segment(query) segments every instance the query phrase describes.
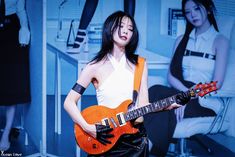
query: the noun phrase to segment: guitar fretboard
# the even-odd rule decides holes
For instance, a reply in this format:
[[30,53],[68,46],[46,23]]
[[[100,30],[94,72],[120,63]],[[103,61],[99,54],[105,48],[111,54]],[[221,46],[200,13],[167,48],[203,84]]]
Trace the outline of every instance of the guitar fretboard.
[[144,115],[148,113],[159,111],[167,107],[176,102],[176,95],[169,97],[147,105],[140,108],[129,111],[124,115],[126,121],[129,121],[135,119]]

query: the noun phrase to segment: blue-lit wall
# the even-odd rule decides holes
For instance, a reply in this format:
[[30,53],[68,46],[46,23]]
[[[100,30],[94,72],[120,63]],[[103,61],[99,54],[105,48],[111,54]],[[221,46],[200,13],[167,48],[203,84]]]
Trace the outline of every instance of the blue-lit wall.
[[171,57],[172,55],[172,50],[175,39],[167,35],[164,35],[160,33],[161,19],[161,1],[159,0],[148,0],[147,3],[147,40],[146,45],[147,49],[164,56]]
[[[147,32],[147,23],[148,5],[147,1],[138,0],[136,1],[135,18],[140,34],[140,39],[139,46],[146,48],[147,46],[147,38],[149,35],[156,36],[151,32]],[[91,23],[103,23],[108,16],[115,11],[119,10],[123,10],[123,0],[116,1],[104,0],[100,0],[96,9],[95,14],[92,19]],[[69,22],[73,19],[79,20],[85,1],[83,0],[72,0],[66,2],[63,6],[62,10],[63,24],[64,25],[63,29],[66,29],[66,22],[69,26]],[[62,94],[66,95],[76,80],[76,68],[67,63],[62,60],[62,65],[61,82]],[[54,95],[54,79],[55,69],[54,65],[55,61],[55,55],[48,51],[47,54],[47,95]],[[53,0],[49,0],[51,1],[47,1],[47,20],[48,24],[51,28],[51,21],[54,21],[54,28],[57,29],[58,10],[58,6],[61,1]],[[86,91],[87,94],[93,94],[94,92],[93,87],[89,87]],[[54,35],[49,30],[46,36]],[[161,12],[153,12],[153,17]],[[155,41],[150,42],[154,45],[156,45]],[[67,34],[65,34],[64,37],[67,38]],[[50,21],[50,25],[49,23],[48,21]],[[148,4],[151,5],[151,3]]]
[[42,34],[43,36],[42,29],[43,20],[42,17],[42,10],[43,6],[42,1],[43,0],[31,1],[28,0],[26,6],[28,14],[30,29],[31,33],[30,54],[30,69],[31,97],[31,104],[27,106],[26,106],[24,114],[25,119],[24,126],[30,138],[36,146],[39,152],[40,148],[40,144],[42,139],[42,99],[43,95],[42,90],[43,77],[42,70],[43,63],[42,42]]

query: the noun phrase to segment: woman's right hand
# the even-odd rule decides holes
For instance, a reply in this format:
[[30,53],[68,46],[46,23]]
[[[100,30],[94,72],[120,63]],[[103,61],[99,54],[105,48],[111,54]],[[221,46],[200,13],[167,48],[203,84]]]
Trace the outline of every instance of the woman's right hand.
[[115,136],[114,135],[109,133],[114,129],[107,126],[99,124],[92,125],[88,124],[84,129],[84,131],[85,131],[93,137],[97,139],[98,141],[104,145],[112,143],[108,140],[107,139],[107,138],[111,138]]
[[24,47],[25,46],[29,44],[30,38],[30,32],[28,28],[26,27],[21,27],[19,31],[19,44]]
[[90,124],[86,124],[86,126],[82,127],[85,132],[86,132],[93,137],[96,138],[96,129],[95,125]]

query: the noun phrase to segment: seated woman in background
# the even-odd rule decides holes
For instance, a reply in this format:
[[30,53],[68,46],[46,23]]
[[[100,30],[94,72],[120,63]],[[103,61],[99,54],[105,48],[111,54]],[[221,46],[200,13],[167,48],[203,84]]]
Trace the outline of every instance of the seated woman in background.
[[[217,87],[221,88],[224,79],[226,68],[228,44],[228,40],[224,36],[220,34],[217,25],[214,15],[215,6],[211,0],[182,0],[182,12],[186,19],[186,30],[184,35],[177,37],[174,48],[174,55],[172,59],[168,73],[168,80],[170,87],[158,85],[153,86],[149,89],[150,101],[151,102],[173,95],[181,91],[186,91],[198,83],[202,82],[218,81]],[[209,106],[216,103],[220,104],[219,98],[209,98],[205,99],[195,98],[186,105],[175,110],[170,110],[165,112],[149,114],[150,115],[145,116],[145,126],[150,139],[153,144],[152,153],[158,156],[165,156],[168,150],[169,144],[173,140],[172,138],[177,122],[184,118],[210,116],[215,116],[219,108],[213,108]]]

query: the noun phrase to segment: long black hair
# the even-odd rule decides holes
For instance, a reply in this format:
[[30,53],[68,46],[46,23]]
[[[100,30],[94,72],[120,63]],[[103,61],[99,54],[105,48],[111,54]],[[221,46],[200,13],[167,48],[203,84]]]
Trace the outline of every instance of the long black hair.
[[125,17],[129,18],[131,20],[133,27],[133,34],[128,44],[126,45],[125,50],[125,54],[127,58],[131,63],[136,64],[137,64],[137,61],[138,57],[135,53],[138,43],[139,39],[139,35],[137,27],[135,22],[132,16],[129,15],[129,14],[122,11],[117,11],[110,15],[106,20],[103,25],[102,36],[101,50],[97,53],[97,55],[93,58],[91,62],[96,63],[100,61],[107,56],[108,53],[111,53],[112,50],[114,45],[113,44],[113,35],[116,30],[119,29],[119,35],[120,33],[120,27],[122,19]]
[[[186,29],[182,39],[176,49],[172,60],[170,66],[170,70],[172,75],[181,81],[185,86],[189,88],[193,86],[195,84],[192,82],[184,80],[182,72],[182,64],[183,56],[185,52],[186,48],[189,38],[189,36],[194,27],[187,19],[185,13],[185,5],[188,0],[182,0],[182,12],[186,20]],[[208,19],[210,23],[214,27],[216,31],[219,31],[218,28],[215,18],[214,14],[216,9],[212,0],[191,0],[194,2],[198,5],[200,5],[204,6],[208,14]]]

